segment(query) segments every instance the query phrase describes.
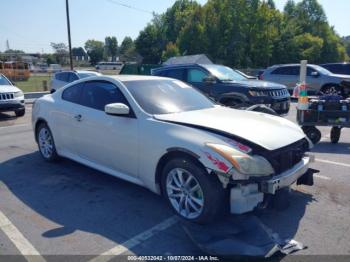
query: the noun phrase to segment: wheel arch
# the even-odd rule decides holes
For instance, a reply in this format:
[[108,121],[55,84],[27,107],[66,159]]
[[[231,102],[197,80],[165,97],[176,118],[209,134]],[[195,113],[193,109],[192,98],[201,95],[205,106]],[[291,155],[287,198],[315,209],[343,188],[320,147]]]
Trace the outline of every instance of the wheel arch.
[[323,91],[324,88],[331,86],[340,86],[340,84],[339,83],[329,82],[330,83],[326,83],[321,86],[320,91]]
[[167,163],[172,159],[179,158],[181,157],[186,158],[192,161],[197,165],[206,170],[205,166],[199,160],[200,156],[193,152],[184,148],[175,147],[171,148],[168,148],[166,153],[159,159],[156,169],[155,179],[155,183],[159,189],[159,193],[162,195],[163,194],[161,186],[161,181],[162,171],[166,164]]
[[37,130],[40,125],[44,123],[44,124],[48,125],[47,121],[46,120],[42,118],[38,118],[35,124],[34,135],[35,133],[35,138],[36,142],[38,142],[37,139]]
[[249,100],[247,96],[243,94],[239,93],[228,93],[221,95],[218,100],[220,103],[225,104],[225,102],[232,100],[239,100],[243,102],[248,102]]

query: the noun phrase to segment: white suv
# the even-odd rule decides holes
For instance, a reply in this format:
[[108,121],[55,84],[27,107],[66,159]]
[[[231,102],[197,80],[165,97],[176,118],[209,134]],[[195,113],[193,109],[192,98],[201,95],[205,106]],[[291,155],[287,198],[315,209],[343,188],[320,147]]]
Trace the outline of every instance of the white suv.
[[22,91],[11,83],[4,75],[0,74],[0,112],[3,112],[14,111],[17,117],[24,116],[25,112],[25,106],[24,95]]
[[49,92],[53,93],[59,89],[67,84],[77,80],[89,77],[96,76],[101,76],[101,74],[97,72],[91,71],[82,71],[78,70],[80,71],[69,71],[59,72],[54,75],[51,81],[51,91]]

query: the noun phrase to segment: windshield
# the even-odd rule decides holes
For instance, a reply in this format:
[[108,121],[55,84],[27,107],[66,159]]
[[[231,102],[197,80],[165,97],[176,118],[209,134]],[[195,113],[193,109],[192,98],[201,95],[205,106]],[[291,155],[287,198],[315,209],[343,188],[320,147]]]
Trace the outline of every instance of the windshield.
[[11,84],[4,76],[0,75],[0,85],[11,85]]
[[125,81],[123,82],[137,102],[143,109],[145,111],[150,114],[166,114],[210,108],[214,107],[215,104],[204,95],[188,85],[178,80],[137,80],[133,81]]
[[228,67],[219,65],[204,65],[204,66],[211,74],[219,79],[219,80],[224,81],[240,81],[247,80],[245,77],[240,74],[236,72],[232,69]]
[[331,72],[323,67],[317,65],[313,65],[313,69],[314,69],[321,73],[321,74],[328,75],[332,74]]

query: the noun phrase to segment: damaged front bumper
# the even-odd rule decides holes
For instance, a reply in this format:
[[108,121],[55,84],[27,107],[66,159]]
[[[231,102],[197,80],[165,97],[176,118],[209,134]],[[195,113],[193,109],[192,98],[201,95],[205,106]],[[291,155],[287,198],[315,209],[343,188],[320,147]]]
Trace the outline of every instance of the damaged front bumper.
[[310,168],[309,169],[309,164],[314,161],[314,156],[310,155],[306,155],[301,161],[292,168],[278,175],[261,180],[255,179],[257,180],[252,179],[245,181],[238,182],[233,181],[233,185],[230,192],[230,209],[232,214],[242,214],[251,211],[264,201],[265,194],[274,195],[279,190],[283,188],[288,187],[296,182],[298,184],[313,185],[313,174],[319,172]]
[[312,157],[308,156],[306,156],[296,165],[292,168],[284,172],[279,175],[275,176],[271,179],[266,181],[261,182],[261,191],[264,193],[275,194],[276,191],[282,188],[289,186],[295,182],[301,177],[305,175],[313,177],[312,173],[308,172],[309,168],[309,164],[313,161]]

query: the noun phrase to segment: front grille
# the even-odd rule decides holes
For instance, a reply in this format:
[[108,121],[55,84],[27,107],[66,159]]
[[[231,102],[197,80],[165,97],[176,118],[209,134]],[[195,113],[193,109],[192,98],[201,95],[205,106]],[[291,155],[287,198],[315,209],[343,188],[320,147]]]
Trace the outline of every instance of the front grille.
[[269,96],[276,97],[280,97],[287,96],[288,94],[288,90],[286,89],[282,89],[278,90],[274,90],[268,91]]
[[266,157],[274,168],[276,174],[279,174],[291,168],[301,161],[307,150],[308,152],[308,147],[309,147],[308,143],[306,139],[302,139],[302,140],[296,142],[283,148],[272,151],[270,151]]
[[2,101],[14,99],[14,94],[12,93],[0,93],[0,101]]

